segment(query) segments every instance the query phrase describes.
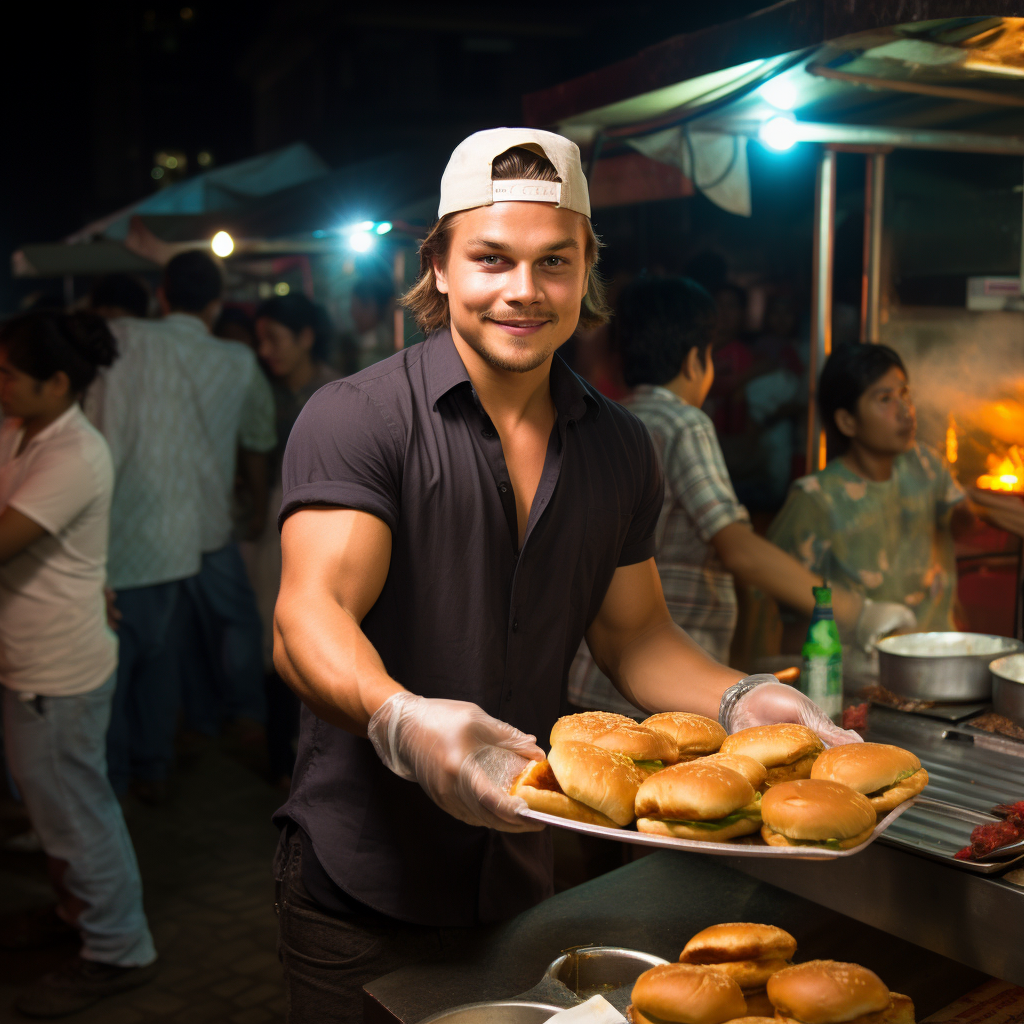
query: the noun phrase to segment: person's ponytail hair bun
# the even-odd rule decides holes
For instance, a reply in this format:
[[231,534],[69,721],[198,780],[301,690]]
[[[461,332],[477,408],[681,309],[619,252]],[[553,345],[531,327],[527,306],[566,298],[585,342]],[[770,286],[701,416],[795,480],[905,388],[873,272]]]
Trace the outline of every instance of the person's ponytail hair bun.
[[6,350],[7,358],[15,368],[39,381],[51,380],[59,371],[65,373],[69,380],[72,393],[77,396],[83,393],[95,378],[99,367],[111,366],[118,354],[116,341],[103,317],[91,312],[64,313],[50,310],[37,310],[14,317],[0,328],[0,345]]

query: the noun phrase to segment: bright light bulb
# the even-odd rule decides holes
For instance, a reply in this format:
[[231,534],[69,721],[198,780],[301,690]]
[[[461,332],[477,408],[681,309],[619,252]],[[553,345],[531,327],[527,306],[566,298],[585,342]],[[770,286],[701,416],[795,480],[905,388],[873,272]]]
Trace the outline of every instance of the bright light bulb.
[[290,285],[286,282],[281,281],[274,285],[274,290],[275,294],[282,297],[288,295],[290,292]]
[[230,255],[234,249],[234,242],[230,234],[223,230],[217,232],[212,239],[211,246],[214,253],[219,257],[224,258]]
[[790,116],[779,115],[771,118],[762,125],[759,131],[759,139],[765,146],[780,152],[786,151],[793,147],[798,140],[797,128],[795,119]]
[[393,226],[391,222],[383,221],[376,226],[376,233],[379,235],[383,235],[391,231]]
[[373,238],[367,231],[361,230],[357,230],[350,235],[348,241],[350,248],[357,252],[363,253],[368,251],[373,246]]
[[778,109],[787,111],[791,110],[797,105],[798,97],[796,88],[792,82],[781,77],[776,77],[761,86],[759,91],[763,99]]
[[368,232],[372,230],[374,226],[374,221],[366,220],[356,225],[354,230],[364,232]]

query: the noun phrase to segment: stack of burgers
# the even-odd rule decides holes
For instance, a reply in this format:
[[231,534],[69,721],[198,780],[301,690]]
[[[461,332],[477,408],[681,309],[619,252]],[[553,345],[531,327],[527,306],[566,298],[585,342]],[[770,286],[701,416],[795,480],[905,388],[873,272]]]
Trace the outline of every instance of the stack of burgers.
[[728,736],[718,723],[699,715],[680,712],[657,714],[640,724],[624,716],[603,712],[587,712],[560,718],[551,731],[551,750],[546,760],[529,764],[510,789],[535,810],[591,824],[621,829],[637,819],[637,831],[662,836],[710,842],[724,842],[759,833],[767,845],[849,849],[869,839],[878,818],[922,790],[929,778],[915,755],[900,748],[878,744],[859,744],[827,749],[814,731],[797,724],[779,724],[750,728]]
[[796,951],[796,939],[783,929],[763,924],[737,923],[711,926],[694,936],[685,946],[678,963],[660,965],[642,974],[634,985],[627,1015],[632,1024],[914,1024],[914,1006],[907,996],[890,992],[878,976],[859,965],[817,960],[793,966],[790,962]]

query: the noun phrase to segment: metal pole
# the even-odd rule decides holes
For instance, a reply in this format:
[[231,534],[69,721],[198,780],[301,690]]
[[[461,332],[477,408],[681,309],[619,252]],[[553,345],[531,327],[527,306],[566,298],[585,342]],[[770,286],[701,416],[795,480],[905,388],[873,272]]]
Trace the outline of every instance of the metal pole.
[[[405,290],[405,252],[401,248],[397,248],[394,255],[393,268],[393,276],[396,299],[400,299]],[[404,347],[404,312],[401,306],[396,302],[393,318],[394,350],[401,351]]]
[[807,447],[807,471],[812,472],[825,466],[824,434],[817,406],[817,381],[826,360],[831,352],[833,271],[835,224],[836,152],[824,147],[820,154],[817,175],[814,224],[811,337],[810,342],[808,428]]
[[881,268],[884,215],[885,176],[886,158],[885,153],[873,153],[866,158],[865,206],[864,219],[864,248],[861,323],[860,339],[862,343],[878,344],[880,340]]

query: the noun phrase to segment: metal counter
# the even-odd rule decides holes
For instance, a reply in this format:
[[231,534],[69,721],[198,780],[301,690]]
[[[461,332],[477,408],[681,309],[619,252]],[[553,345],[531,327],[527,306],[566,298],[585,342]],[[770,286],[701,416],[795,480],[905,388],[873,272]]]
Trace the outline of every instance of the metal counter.
[[[950,846],[949,839],[937,833],[927,814],[915,808],[903,815],[884,837],[856,857],[824,864],[726,857],[726,862],[738,870],[988,974],[1024,986],[1024,888],[996,875],[981,875],[929,858],[937,846]],[[893,743],[915,751],[933,779],[925,795],[976,810],[986,810],[996,803],[1024,799],[1024,757],[1003,752],[1024,746],[984,735],[975,737],[970,731],[947,722],[873,707],[866,740]]]

